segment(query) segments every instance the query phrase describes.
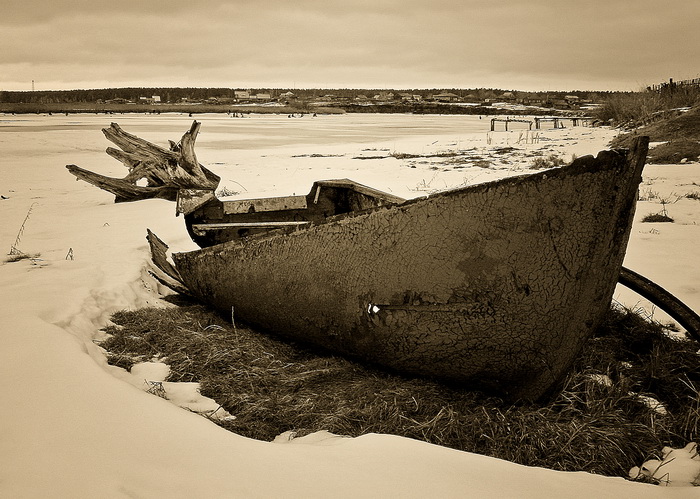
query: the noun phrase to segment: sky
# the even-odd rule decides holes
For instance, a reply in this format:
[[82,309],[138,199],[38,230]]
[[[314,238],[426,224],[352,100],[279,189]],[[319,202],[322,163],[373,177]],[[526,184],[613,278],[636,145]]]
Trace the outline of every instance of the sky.
[[120,0],[0,0],[0,90],[33,90],[49,90],[118,87],[331,88],[494,88],[531,91],[578,90],[639,90],[651,84],[700,77],[700,38],[697,34],[700,4],[697,0],[386,0]]

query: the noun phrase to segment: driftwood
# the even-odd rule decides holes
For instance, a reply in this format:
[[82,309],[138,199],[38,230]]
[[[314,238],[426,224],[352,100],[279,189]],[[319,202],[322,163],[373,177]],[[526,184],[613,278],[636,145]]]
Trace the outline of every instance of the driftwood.
[[691,337],[700,342],[700,316],[677,298],[660,286],[639,274],[622,266],[618,282],[647,299],[660,308],[681,325]]
[[[183,136],[179,144],[171,141],[169,150],[137,137],[124,131],[115,123],[102,130],[106,138],[118,146],[121,150],[110,147],[106,150],[107,154],[122,162],[130,172],[122,179],[105,176],[86,170],[75,165],[67,165],[67,170],[78,178],[116,195],[115,202],[132,201],[153,198],[160,198],[175,201],[179,189],[194,189],[215,190],[220,180],[219,177],[198,163],[194,149],[194,145],[201,123],[194,121],[191,127]],[[142,186],[137,184],[142,179],[146,180],[147,186]]]
[[149,244],[151,252],[152,260],[159,272],[149,272],[159,283],[184,296],[191,296],[190,292],[182,283],[182,279],[178,272],[167,259],[166,251],[170,248],[148,228],[147,231],[147,240]]

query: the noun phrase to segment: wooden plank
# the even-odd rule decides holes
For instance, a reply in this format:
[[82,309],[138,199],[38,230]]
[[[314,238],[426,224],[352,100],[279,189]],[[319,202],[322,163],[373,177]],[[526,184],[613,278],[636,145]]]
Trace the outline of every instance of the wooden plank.
[[180,189],[177,194],[176,207],[176,213],[181,215],[181,213],[186,215],[193,212],[195,210],[216,197],[214,191],[210,190],[190,189]]
[[167,276],[181,284],[182,284],[182,279],[178,271],[167,259],[166,253],[169,247],[149,229],[147,229],[147,240],[150,247],[152,260],[156,267],[166,274]]
[[334,187],[347,188],[364,195],[380,199],[388,203],[395,204],[403,204],[406,200],[400,197],[359,183],[348,179],[339,179],[337,180],[329,180],[317,181],[314,185],[325,187]]
[[199,235],[203,235],[206,231],[215,230],[236,229],[234,228],[245,229],[255,229],[259,228],[264,229],[272,229],[288,227],[299,227],[308,225],[312,222],[306,221],[274,221],[270,222],[246,222],[224,223],[194,224],[191,226],[194,232]]
[[507,118],[503,119],[499,118],[491,118],[491,131],[495,131],[495,122],[501,122],[505,124],[505,131],[508,131],[508,124],[512,122],[520,122],[528,124],[530,131],[532,128],[532,120],[520,119],[515,119]]
[[298,210],[302,210],[307,208],[306,196],[287,196],[283,197],[277,197],[241,200],[231,200],[223,201],[223,210],[224,214],[232,214],[253,213],[273,211]]

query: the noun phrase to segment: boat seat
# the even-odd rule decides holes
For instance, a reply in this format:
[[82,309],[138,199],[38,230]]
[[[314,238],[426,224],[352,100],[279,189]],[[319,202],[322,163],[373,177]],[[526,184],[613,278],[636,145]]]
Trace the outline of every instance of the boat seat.
[[243,222],[221,223],[212,223],[192,224],[192,229],[196,234],[201,235],[209,231],[232,229],[271,229],[287,227],[299,227],[308,225],[312,222],[306,221],[272,221],[268,222]]

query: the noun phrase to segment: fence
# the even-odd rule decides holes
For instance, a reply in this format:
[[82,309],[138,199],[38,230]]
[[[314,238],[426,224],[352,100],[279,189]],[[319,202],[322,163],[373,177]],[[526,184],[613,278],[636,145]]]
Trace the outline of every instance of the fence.
[[673,91],[681,87],[700,87],[700,78],[691,79],[674,82],[672,78],[668,82],[664,82],[660,84],[647,87],[647,90],[652,91],[658,92]]

